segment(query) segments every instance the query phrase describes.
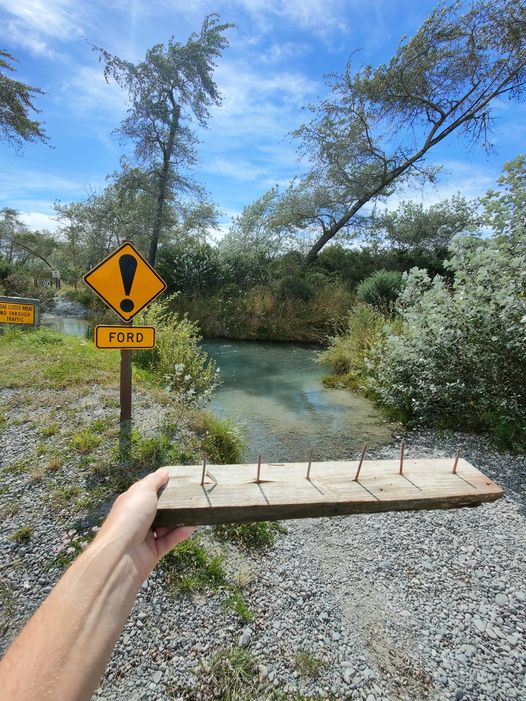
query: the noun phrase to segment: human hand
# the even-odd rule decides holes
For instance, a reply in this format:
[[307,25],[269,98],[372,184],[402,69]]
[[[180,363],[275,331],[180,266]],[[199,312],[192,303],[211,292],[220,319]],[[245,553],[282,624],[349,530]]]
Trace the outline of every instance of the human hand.
[[118,545],[133,561],[137,567],[140,577],[144,580],[161,558],[180,542],[192,534],[194,527],[183,526],[175,528],[162,527],[152,531],[151,526],[157,510],[158,490],[167,483],[169,477],[167,468],[160,468],[132,485],[129,489],[118,497],[93,543]]

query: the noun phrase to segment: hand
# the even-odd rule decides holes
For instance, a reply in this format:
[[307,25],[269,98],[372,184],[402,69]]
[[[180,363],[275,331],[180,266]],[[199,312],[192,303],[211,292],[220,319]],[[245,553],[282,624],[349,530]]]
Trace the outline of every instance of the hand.
[[169,477],[167,468],[160,468],[132,485],[129,489],[118,497],[95,539],[94,544],[118,544],[133,560],[142,579],[146,578],[159,560],[180,542],[192,534],[194,527],[183,526],[175,528],[162,527],[153,531],[151,526],[157,510],[158,490],[167,483]]

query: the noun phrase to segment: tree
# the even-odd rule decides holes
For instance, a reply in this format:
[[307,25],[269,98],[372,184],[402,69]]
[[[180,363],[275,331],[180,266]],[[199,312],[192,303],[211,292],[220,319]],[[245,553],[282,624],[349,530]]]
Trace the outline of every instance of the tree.
[[195,190],[196,186],[187,176],[186,169],[196,163],[195,143],[196,139],[190,125],[195,121],[203,127],[208,122],[210,106],[221,102],[218,89],[213,79],[214,61],[229,44],[224,34],[231,24],[220,24],[218,15],[212,14],[205,17],[199,34],[193,33],[184,45],[174,41],[173,36],[166,47],[161,43],[148,50],[144,61],[135,64],[112,55],[103,49],[96,49],[105,64],[104,74],[107,80],[112,79],[127,92],[132,105],[118,132],[135,142],[135,155],[138,162],[155,184],[156,205],[151,226],[149,261],[154,265],[163,222],[164,211],[175,190]]
[[503,172],[497,180],[501,191],[491,190],[481,199],[484,210],[484,220],[498,235],[517,238],[522,240],[526,239],[526,155],[522,154],[511,161],[504,163]]
[[288,196],[317,203],[315,209],[295,217],[295,227],[317,227],[317,238],[306,257],[306,264],[311,263],[326,243],[339,233],[354,226],[364,206],[390,194],[394,187],[413,177],[435,179],[437,169],[424,165],[423,159],[431,149],[454,133],[486,146],[493,106],[497,98],[519,99],[524,91],[526,56],[526,9],[522,0],[480,0],[463,12],[461,2],[438,6],[411,39],[403,38],[396,53],[389,63],[378,67],[366,66],[354,73],[349,62],[343,75],[332,77],[332,96],[314,108],[312,120],[298,129],[294,135],[300,139],[300,151],[312,162],[309,171]]
[[370,238],[377,243],[383,243],[396,250],[405,252],[446,250],[454,236],[467,230],[478,223],[478,218],[475,213],[473,206],[460,196],[454,196],[449,200],[444,200],[425,209],[422,204],[403,200],[395,211],[385,211],[374,217],[370,234]]
[[33,105],[32,96],[45,94],[43,90],[12,79],[5,75],[5,71],[15,72],[12,62],[17,60],[5,50],[0,49],[0,137],[17,148],[21,148],[23,141],[38,141],[47,142],[48,138],[45,133],[40,122],[30,118],[30,112],[41,112]]

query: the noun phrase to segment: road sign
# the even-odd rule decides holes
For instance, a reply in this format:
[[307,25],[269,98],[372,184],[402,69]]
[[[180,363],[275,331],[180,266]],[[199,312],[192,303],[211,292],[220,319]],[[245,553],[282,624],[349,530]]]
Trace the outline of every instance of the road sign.
[[33,325],[38,324],[38,318],[39,300],[35,299],[0,297],[0,324],[14,324]]
[[125,321],[129,321],[151,301],[166,289],[166,284],[153,268],[138,252],[131,243],[127,241],[83,277],[85,283],[92,288],[103,301],[109,306]]
[[98,349],[150,349],[155,347],[155,328],[150,326],[146,327],[132,327],[114,326],[98,325],[95,329],[95,344]]

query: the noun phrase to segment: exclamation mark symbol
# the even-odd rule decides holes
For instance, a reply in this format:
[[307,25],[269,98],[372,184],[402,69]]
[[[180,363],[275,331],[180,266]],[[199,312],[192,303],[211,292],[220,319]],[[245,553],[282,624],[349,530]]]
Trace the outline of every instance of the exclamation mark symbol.
[[131,290],[137,266],[137,261],[135,257],[129,254],[124,254],[119,259],[119,265],[125,294],[126,298],[121,301],[120,307],[123,312],[130,313],[134,308],[134,302],[129,297]]

